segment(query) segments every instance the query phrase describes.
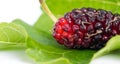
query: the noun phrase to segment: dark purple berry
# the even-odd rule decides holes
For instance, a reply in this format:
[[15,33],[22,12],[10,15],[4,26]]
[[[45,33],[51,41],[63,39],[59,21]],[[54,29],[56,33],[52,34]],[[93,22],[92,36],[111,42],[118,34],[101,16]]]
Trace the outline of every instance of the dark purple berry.
[[79,9],[73,9],[72,11],[65,14],[64,17],[60,18],[56,24],[55,23],[53,34],[54,37],[57,41],[59,43],[63,45],[64,45],[69,48],[86,49],[86,48],[89,49],[99,49],[105,46],[106,42],[112,37],[118,34],[120,34],[120,15],[118,14],[113,14],[112,12],[101,9],[97,9],[97,10],[93,8],[83,8]]

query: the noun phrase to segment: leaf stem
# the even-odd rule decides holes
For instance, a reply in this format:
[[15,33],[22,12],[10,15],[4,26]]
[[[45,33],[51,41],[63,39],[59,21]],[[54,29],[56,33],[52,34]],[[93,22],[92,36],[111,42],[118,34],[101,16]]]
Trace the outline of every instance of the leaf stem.
[[39,0],[40,3],[43,9],[50,17],[54,22],[57,22],[57,19],[53,14],[48,7],[45,2],[45,0]]

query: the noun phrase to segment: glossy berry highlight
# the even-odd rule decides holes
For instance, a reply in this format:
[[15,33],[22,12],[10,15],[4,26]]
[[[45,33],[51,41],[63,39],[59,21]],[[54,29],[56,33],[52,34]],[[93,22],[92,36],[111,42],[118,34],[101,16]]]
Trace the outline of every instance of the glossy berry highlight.
[[83,8],[79,9],[75,9],[70,12],[66,13],[64,16],[59,19],[58,18],[58,23],[57,21],[54,27],[53,36],[56,40],[59,43],[63,45],[64,45],[69,48],[86,49],[99,49],[105,46],[106,43],[109,39],[117,34],[120,34],[120,15],[118,14],[113,14],[112,12],[101,9],[87,8]]

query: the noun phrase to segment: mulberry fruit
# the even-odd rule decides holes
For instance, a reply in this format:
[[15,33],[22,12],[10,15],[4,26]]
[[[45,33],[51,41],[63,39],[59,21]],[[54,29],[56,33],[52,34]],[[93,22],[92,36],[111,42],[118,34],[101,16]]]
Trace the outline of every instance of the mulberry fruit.
[[54,27],[53,36],[56,40],[59,43],[63,45],[64,45],[69,48],[84,49],[99,49],[105,46],[106,43],[109,39],[117,34],[120,34],[120,15],[118,14],[113,14],[112,12],[101,9],[87,8],[82,8],[80,9],[75,9],[70,12],[67,13],[63,16],[65,17],[60,18],[57,23],[56,23]]

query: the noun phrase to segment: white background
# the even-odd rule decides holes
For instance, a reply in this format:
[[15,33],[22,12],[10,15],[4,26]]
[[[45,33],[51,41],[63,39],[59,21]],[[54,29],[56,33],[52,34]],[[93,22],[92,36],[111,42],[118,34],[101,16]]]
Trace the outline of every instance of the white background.
[[3,22],[1,21],[9,22],[17,18],[19,18],[32,25],[32,23],[33,25],[36,20],[37,20],[41,13],[40,7],[39,0],[0,0],[0,21]]
[[[10,22],[15,19],[17,18],[21,19],[31,25],[33,25],[36,21],[40,15],[41,14],[40,5],[38,0],[0,0],[0,22]],[[15,50],[17,51],[9,50],[11,51],[0,51],[0,64],[34,64],[34,62],[25,54],[24,50],[19,51]],[[105,55],[107,56],[104,56],[95,60],[90,63],[92,64],[120,64],[120,59],[115,56],[109,55]]]

